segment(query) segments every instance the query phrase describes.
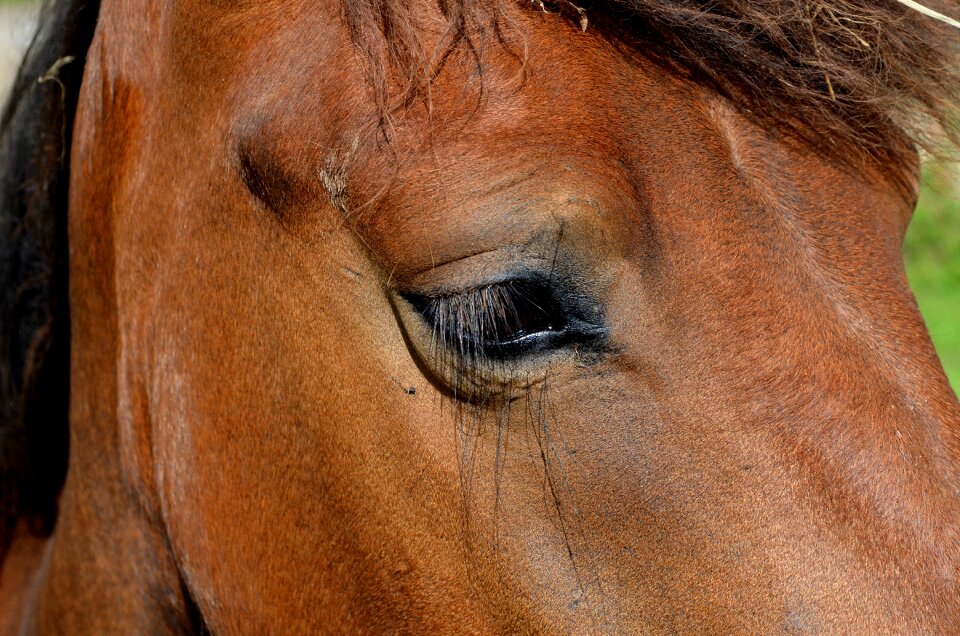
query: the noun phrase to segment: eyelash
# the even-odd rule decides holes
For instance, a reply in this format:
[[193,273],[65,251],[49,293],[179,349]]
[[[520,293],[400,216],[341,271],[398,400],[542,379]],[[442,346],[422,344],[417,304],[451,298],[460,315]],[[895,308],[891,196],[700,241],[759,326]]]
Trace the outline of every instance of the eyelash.
[[408,293],[404,296],[432,329],[434,350],[440,353],[454,353],[459,360],[467,362],[506,360],[559,344],[567,325],[566,318],[554,301],[551,289],[545,284],[514,280],[481,287],[459,293],[432,297]]

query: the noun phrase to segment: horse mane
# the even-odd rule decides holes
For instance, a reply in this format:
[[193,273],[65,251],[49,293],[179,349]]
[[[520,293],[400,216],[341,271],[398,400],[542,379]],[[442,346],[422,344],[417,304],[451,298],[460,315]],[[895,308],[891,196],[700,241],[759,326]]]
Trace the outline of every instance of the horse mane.
[[[956,110],[960,95],[960,30],[893,0],[530,0],[530,9],[564,13],[578,28],[593,29],[634,53],[704,85],[731,100],[739,110],[773,130],[787,130],[816,146],[819,151],[838,159],[873,158],[882,167],[899,163],[919,147],[942,155],[959,142]],[[440,51],[427,51],[418,41],[418,17],[406,0],[345,0],[347,20],[355,41],[373,62],[368,67],[382,119],[390,120],[389,77],[400,77],[400,104],[407,104],[416,93],[429,94],[427,87],[452,50],[460,47],[472,55],[482,76],[483,34],[493,32],[502,43],[508,27],[502,0],[437,0],[449,23]],[[924,0],[926,7],[944,14],[959,7],[945,0]]]
[[67,197],[72,126],[86,53],[96,24],[98,2],[87,0],[47,1],[41,9],[38,29],[24,59],[0,119],[0,560],[19,517],[28,519],[34,532],[49,532],[55,519],[57,498],[65,477],[68,451],[69,337],[67,225]]
[[[729,98],[745,113],[783,129],[784,125],[831,154],[863,154],[888,166],[919,146],[932,147],[941,139],[958,141],[955,107],[960,95],[959,38],[945,25],[892,0],[593,0],[532,0],[529,10],[552,9],[657,63],[684,74]],[[70,140],[84,62],[99,12],[98,0],[63,0],[45,3],[38,28],[0,120],[0,559],[18,517],[31,518],[37,531],[50,531],[66,471],[68,448],[69,338],[67,222]],[[409,0],[344,0],[344,19],[359,50],[365,55],[372,93],[384,121],[390,118],[392,85],[399,76],[404,103],[423,89],[455,48],[463,46],[482,70],[484,51],[479,32],[491,31],[502,44],[512,40],[503,0],[436,0],[448,23],[442,51],[426,51],[419,41],[418,18]],[[950,6],[932,6],[945,13]]]

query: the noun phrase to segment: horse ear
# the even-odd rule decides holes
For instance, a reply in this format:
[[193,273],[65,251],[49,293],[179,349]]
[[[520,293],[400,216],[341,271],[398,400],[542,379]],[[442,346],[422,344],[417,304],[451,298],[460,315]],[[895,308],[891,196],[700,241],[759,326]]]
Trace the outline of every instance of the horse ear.
[[56,515],[56,502],[65,477],[68,451],[69,339],[67,212],[71,129],[86,55],[96,25],[99,1],[67,0],[43,4],[37,29],[0,118],[0,559],[18,517],[26,517],[37,532],[50,532]]

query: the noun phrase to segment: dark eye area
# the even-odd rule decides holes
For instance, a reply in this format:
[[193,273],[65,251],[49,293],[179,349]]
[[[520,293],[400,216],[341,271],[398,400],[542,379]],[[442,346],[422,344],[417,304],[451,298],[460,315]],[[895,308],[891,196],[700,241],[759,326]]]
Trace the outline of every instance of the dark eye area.
[[484,358],[505,358],[558,344],[567,327],[567,319],[555,301],[550,287],[544,283],[524,281],[507,281],[452,294],[438,296],[426,296],[405,292],[404,297],[423,318],[433,331],[434,343],[467,359]]

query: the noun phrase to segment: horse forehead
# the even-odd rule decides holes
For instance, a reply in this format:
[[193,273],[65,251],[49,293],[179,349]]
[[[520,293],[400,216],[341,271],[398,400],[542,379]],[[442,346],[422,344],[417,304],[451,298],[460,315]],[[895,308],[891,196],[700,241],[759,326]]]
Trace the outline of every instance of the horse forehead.
[[[366,205],[400,177],[404,187],[393,188],[375,218],[398,240],[418,236],[394,231],[410,221],[431,232],[445,221],[496,217],[488,211],[507,208],[501,200],[471,214],[436,215],[459,201],[480,199],[475,195],[498,180],[524,181],[514,189],[527,197],[548,192],[547,200],[594,199],[612,208],[637,208],[645,171],[660,192],[690,192],[689,175],[738,190],[760,189],[766,203],[781,204],[783,199],[769,181],[752,188],[730,178],[732,169],[755,185],[766,164],[747,140],[753,128],[739,120],[736,126],[716,125],[734,118],[708,105],[721,101],[649,63],[624,56],[599,34],[581,34],[563,25],[560,17],[525,16],[520,23],[531,43],[525,64],[513,63],[510,49],[491,47],[485,55],[481,94],[470,60],[451,60],[434,80],[429,101],[397,112],[393,151],[364,163],[354,150],[358,138],[376,122],[362,60],[330,3],[303,3],[300,12],[279,12],[269,5],[186,3],[162,10],[148,2],[150,25],[178,43],[156,49],[170,56],[137,69],[137,55],[120,56],[124,75],[141,73],[148,91],[175,90],[181,99],[162,98],[159,110],[183,111],[198,119],[229,119],[230,135],[239,134],[268,149],[269,162],[285,162],[306,181],[322,186],[334,207],[346,214],[346,189],[353,187],[354,203]],[[120,11],[112,30],[116,34],[129,27],[129,13]],[[126,48],[143,50],[146,43],[123,32]],[[808,168],[821,162],[808,155]],[[149,83],[148,71],[161,80]]]
[[[488,218],[535,197],[560,204],[570,199],[608,201],[608,208],[631,206],[640,166],[661,160],[678,146],[700,146],[705,137],[720,137],[699,105],[699,92],[656,67],[615,55],[610,44],[598,36],[587,38],[538,17],[522,25],[537,43],[522,66],[513,59],[511,50],[491,47],[484,62],[482,85],[474,76],[473,60],[451,59],[434,79],[428,97],[392,113],[389,144],[377,142],[376,115],[368,102],[364,74],[355,58],[343,59],[343,65],[311,63],[312,54],[296,63],[266,54],[255,61],[270,83],[247,80],[234,105],[235,131],[272,163],[285,163],[290,170],[323,187],[332,205],[345,215],[363,208],[363,218],[388,226],[395,239],[405,235],[396,228],[412,221],[426,228],[455,219]],[[680,177],[658,168],[661,181]],[[336,56],[353,49],[339,46]],[[347,210],[348,193],[354,208]]]
[[215,114],[210,102],[236,101],[253,94],[293,97],[307,93],[311,85],[330,77],[350,75],[353,82],[363,83],[362,70],[349,58],[357,58],[349,42],[349,33],[339,14],[339,3],[289,0],[281,3],[231,2],[170,2],[166,0],[132,0],[128,2],[104,2],[100,10],[95,39],[87,61],[88,65],[99,68],[107,79],[120,78],[162,102],[177,101],[183,109],[195,105],[207,113]]

